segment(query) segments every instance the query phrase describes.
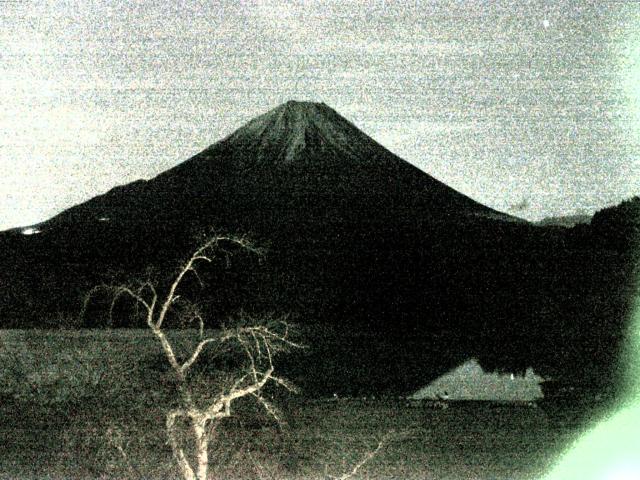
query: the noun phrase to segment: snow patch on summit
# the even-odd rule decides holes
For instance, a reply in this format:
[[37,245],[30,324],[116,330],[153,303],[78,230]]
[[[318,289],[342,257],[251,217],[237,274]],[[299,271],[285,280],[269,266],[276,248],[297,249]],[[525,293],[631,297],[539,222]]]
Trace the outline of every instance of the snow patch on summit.
[[370,158],[375,145],[380,148],[373,140],[332,109],[323,103],[289,101],[250,121],[223,141],[242,149],[255,149],[256,153],[271,159],[276,158],[278,163],[289,164],[308,160],[309,155],[313,155],[328,149],[353,158]]

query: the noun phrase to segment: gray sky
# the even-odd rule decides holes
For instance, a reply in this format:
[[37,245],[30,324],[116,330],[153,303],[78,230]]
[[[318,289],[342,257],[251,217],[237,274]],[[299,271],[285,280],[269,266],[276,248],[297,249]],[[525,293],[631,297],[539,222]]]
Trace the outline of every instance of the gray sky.
[[469,1],[391,2],[262,2],[72,1],[0,0],[0,229],[35,223],[119,184],[156,175],[223,137],[255,116],[289,99],[324,101],[391,150],[456,189],[489,206],[532,219],[600,208],[640,192],[640,4],[634,1],[473,2]]

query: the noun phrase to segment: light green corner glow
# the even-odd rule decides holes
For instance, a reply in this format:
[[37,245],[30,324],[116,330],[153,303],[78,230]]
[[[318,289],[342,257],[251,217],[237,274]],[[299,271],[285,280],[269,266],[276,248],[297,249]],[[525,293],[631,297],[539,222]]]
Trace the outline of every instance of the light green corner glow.
[[[626,364],[625,383],[620,404],[576,441],[545,480],[640,480],[640,299],[637,295],[626,338],[624,356]],[[626,33],[618,67],[619,83],[627,98],[626,109],[630,115],[621,117],[630,128],[628,132],[640,140],[640,33],[640,13],[634,8],[632,12],[635,27]],[[636,286],[640,285],[640,279],[636,279]]]
[[621,405],[577,441],[545,480],[640,480],[640,299],[636,298],[633,315],[626,344],[626,357],[628,362],[626,388]]
[[633,405],[618,411],[611,417],[596,426],[577,442],[554,470],[547,476],[546,480],[621,480],[640,479],[640,404],[634,403]]

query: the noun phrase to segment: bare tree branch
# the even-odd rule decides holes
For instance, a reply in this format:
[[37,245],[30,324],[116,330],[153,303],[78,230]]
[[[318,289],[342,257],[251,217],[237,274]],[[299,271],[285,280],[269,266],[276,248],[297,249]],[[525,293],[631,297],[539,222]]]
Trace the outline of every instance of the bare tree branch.
[[290,392],[294,393],[298,393],[298,389],[295,384],[283,378],[271,375],[271,380],[275,383],[281,386]]
[[355,464],[351,470],[339,476],[327,475],[331,480],[347,480],[353,478],[357,474],[359,470],[376,456],[381,450],[387,441],[387,440],[391,433],[387,433],[379,442],[377,446],[374,450],[368,452],[362,457],[360,461]]
[[[299,348],[303,347],[288,339],[289,325],[282,320],[261,325],[254,325],[221,330],[217,336],[210,335],[204,338],[204,319],[196,304],[182,298],[178,292],[186,275],[191,271],[199,283],[204,285],[196,269],[198,263],[212,263],[221,251],[228,259],[230,252],[221,247],[221,243],[227,243],[256,254],[261,254],[261,250],[255,247],[244,237],[217,235],[204,242],[178,270],[166,293],[159,297],[157,288],[151,281],[143,281],[134,285],[98,286],[90,291],[83,306],[83,315],[86,311],[89,298],[102,289],[112,294],[108,315],[113,316],[115,304],[121,296],[128,296],[134,301],[136,310],[140,307],[146,312],[146,322],[152,333],[158,340],[166,358],[177,379],[177,389],[180,395],[180,407],[169,412],[166,417],[166,428],[170,445],[182,476],[186,480],[206,480],[208,468],[208,447],[212,430],[209,425],[232,415],[232,405],[235,400],[247,396],[254,397],[270,416],[281,423],[281,417],[278,411],[260,392],[270,382],[292,391],[296,388],[283,379],[274,375],[274,355],[289,348]],[[213,401],[204,407],[198,407],[188,382],[187,373],[200,358],[209,344],[215,344],[219,349],[223,345],[234,344],[242,351],[245,361],[234,382],[219,392]],[[185,323],[197,320],[200,342],[180,361],[173,346],[162,327],[170,310],[177,313]],[[177,423],[180,418],[189,422],[195,443],[195,464],[190,462],[179,441]]]
[[199,342],[192,354],[191,357],[180,366],[180,370],[184,373],[195,363],[203,349],[208,343],[212,343],[218,341],[213,338],[208,338]]
[[[156,321],[156,327],[161,328],[168,310],[172,303],[176,295],[176,291],[182,282],[185,275],[191,271],[195,272],[195,264],[199,261],[212,262],[215,255],[216,248],[221,241],[227,241],[252,252],[260,252],[257,248],[251,246],[247,240],[241,237],[237,237],[224,235],[218,235],[211,238],[195,251],[183,267],[179,271],[174,281],[172,282],[165,300],[162,305]],[[206,254],[207,250],[211,252],[209,255]]]
[[279,424],[283,424],[281,417],[281,415],[277,408],[258,393],[253,393],[252,395],[263,407],[267,413],[269,415]]
[[107,442],[116,449],[122,458],[128,470],[133,474],[134,478],[142,479],[144,476],[140,471],[131,461],[127,453],[123,444],[121,432],[118,428],[111,426],[106,431]]

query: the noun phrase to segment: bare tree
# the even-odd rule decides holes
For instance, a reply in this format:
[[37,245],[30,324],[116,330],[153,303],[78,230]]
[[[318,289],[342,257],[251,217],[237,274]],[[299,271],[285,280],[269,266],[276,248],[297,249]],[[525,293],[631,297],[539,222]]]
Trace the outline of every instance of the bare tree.
[[[212,263],[217,256],[230,253],[224,248],[233,246],[256,253],[261,253],[249,241],[240,237],[216,235],[204,242],[178,270],[165,294],[151,281],[143,281],[133,285],[101,286],[94,288],[85,301],[85,307],[92,294],[104,288],[112,293],[111,314],[118,299],[124,296],[133,300],[137,312],[143,316],[148,327],[160,344],[165,358],[177,382],[178,406],[166,414],[166,429],[169,443],[181,474],[185,480],[204,480],[208,478],[209,460],[209,445],[215,425],[219,420],[232,415],[232,406],[237,399],[251,396],[263,406],[268,415],[280,422],[279,413],[261,392],[271,382],[292,391],[294,386],[274,374],[274,356],[285,349],[302,347],[289,338],[289,325],[282,319],[273,319],[261,324],[248,324],[231,328],[221,328],[212,333],[205,329],[205,322],[196,304],[182,298],[180,290],[187,275],[193,275],[201,282],[196,267],[203,263]],[[217,393],[207,399],[196,399],[188,379],[192,369],[206,349],[223,349],[231,346],[238,347],[244,360],[232,378],[222,384]],[[179,316],[183,321],[196,322],[198,339],[191,350],[180,356],[167,335],[165,323],[170,312]],[[190,456],[189,450],[182,445],[179,426],[183,422],[189,424],[195,452]]]

